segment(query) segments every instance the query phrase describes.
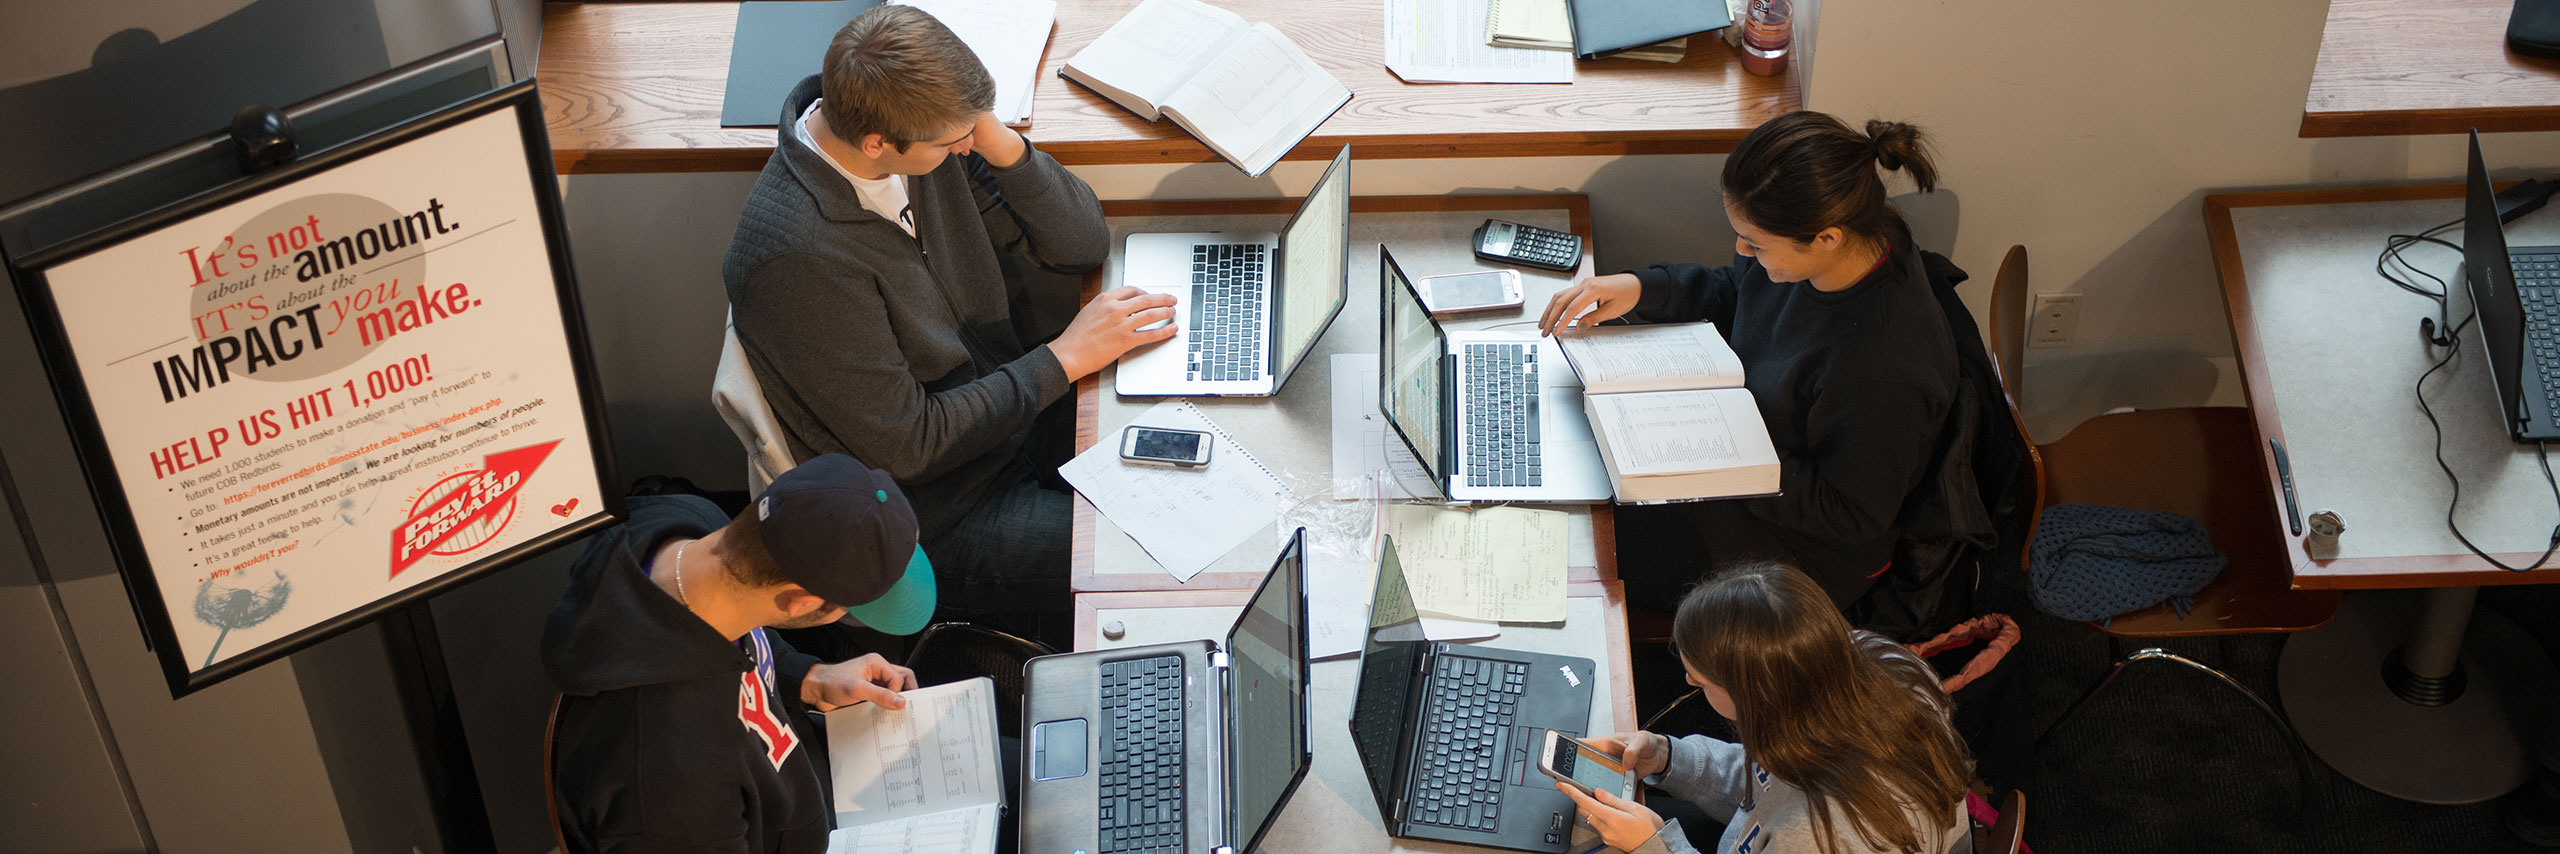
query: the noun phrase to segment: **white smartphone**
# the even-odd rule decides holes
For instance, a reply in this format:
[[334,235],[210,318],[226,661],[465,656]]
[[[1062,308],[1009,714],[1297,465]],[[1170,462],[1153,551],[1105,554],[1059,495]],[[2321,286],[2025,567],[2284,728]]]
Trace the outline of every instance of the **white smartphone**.
[[1583,741],[1562,735],[1555,730],[1547,730],[1545,746],[1538,757],[1538,771],[1588,794],[1607,790],[1623,800],[1633,800],[1635,779],[1618,759]]
[[1124,430],[1120,456],[1128,463],[1198,469],[1207,465],[1211,457],[1212,437],[1206,432],[1186,430],[1157,428],[1132,425]]
[[1430,313],[1440,315],[1519,306],[1523,304],[1523,288],[1519,274],[1511,269],[1423,277],[1415,283]]

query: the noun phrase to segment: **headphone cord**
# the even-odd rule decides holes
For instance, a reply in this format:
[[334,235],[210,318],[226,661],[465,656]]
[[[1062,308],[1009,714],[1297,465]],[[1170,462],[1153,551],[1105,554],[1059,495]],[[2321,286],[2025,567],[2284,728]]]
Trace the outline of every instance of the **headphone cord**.
[[[2431,235],[2463,222],[2459,219],[2412,235],[2391,234],[2376,264],[2376,273],[2402,290],[2432,299],[2438,305],[2438,318],[2432,323],[2421,323],[2430,344],[2443,348],[2444,354],[2418,378],[2412,391],[2434,434],[2433,457],[2453,490],[2445,515],[2447,530],[2471,553],[2499,569],[2514,572],[2526,572],[2541,568],[2560,550],[2560,524],[2555,526],[2545,551],[2531,563],[2520,567],[2504,563],[2472,542],[2460,529],[2456,519],[2461,493],[2460,479],[2443,456],[2444,428],[2424,396],[2424,383],[2449,365],[2459,354],[2462,342],[2461,333],[2477,316],[2475,309],[2458,322],[2449,323],[2449,282],[2411,264],[2400,254],[2403,249],[2424,241],[2460,251],[2462,247]],[[2560,478],[2556,478],[2550,461],[2547,441],[2535,442],[2538,463],[2554,496],[2555,506],[2560,506]],[[2430,291],[2410,280],[2395,276],[2389,266],[2393,264],[2434,281],[2439,289]]]

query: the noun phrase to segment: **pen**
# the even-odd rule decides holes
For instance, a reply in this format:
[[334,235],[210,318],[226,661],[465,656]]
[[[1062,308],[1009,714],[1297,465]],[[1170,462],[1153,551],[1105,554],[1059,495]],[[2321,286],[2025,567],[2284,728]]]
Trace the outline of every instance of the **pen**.
[[2303,534],[2303,528],[2288,455],[2280,439],[2268,439],[2273,453],[2281,486],[2291,533],[2296,536]]

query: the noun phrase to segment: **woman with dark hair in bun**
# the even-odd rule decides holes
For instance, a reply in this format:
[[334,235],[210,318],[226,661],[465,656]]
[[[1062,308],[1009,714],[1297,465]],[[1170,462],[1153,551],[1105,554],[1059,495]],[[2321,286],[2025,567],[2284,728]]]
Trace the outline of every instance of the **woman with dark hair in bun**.
[[1823,113],[1800,111],[1776,117],[1750,133],[1727,158],[1721,176],[1724,206],[1737,237],[1734,262],[1722,268],[1672,262],[1583,280],[1552,298],[1540,322],[1544,333],[1605,321],[1642,322],[1712,321],[1738,355],[1781,462],[1782,493],[1773,497],[1619,509],[1620,577],[1633,601],[1675,601],[1683,588],[1719,564],[1742,560],[1781,560],[1799,567],[1844,609],[1863,595],[1891,561],[1900,509],[1922,479],[1956,393],[1958,356],[1929,279],[1963,275],[1942,258],[1914,248],[1907,223],[1888,205],[1882,170],[1903,171],[1924,191],[1935,189],[1936,171],[1917,128],[1897,122],[1869,121],[1862,133]]

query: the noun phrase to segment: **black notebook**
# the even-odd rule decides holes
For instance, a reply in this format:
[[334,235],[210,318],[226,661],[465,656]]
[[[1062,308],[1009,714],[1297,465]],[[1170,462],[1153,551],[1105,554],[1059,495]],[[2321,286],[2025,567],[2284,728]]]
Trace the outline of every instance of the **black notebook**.
[[1724,0],[1565,0],[1573,32],[1573,51],[1578,59],[1594,59],[1626,49],[1650,45],[1670,39],[1722,28],[1731,24],[1731,16]]

